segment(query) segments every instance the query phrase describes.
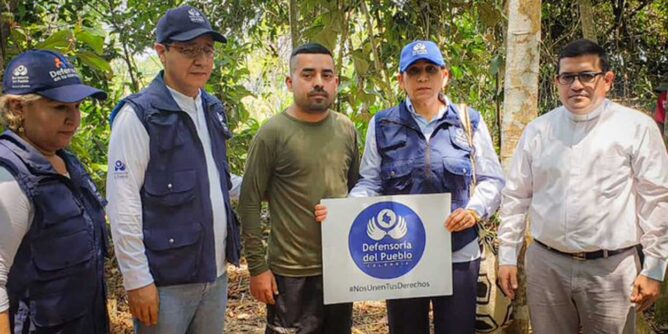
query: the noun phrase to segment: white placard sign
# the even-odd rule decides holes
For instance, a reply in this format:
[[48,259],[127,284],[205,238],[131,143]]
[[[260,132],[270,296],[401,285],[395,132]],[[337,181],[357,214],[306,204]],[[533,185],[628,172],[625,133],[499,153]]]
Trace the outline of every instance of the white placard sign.
[[327,208],[328,216],[322,227],[324,304],[371,300],[448,295],[452,293],[451,236],[443,225],[450,212],[450,194],[431,194],[427,195],[404,195],[358,198],[326,199],[321,201]]

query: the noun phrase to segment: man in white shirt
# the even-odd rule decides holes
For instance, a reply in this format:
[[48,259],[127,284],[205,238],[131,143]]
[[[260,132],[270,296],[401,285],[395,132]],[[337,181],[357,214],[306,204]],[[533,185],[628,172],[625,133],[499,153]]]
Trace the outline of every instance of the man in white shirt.
[[[666,269],[668,254],[668,160],[658,129],[652,119],[635,110],[627,108],[605,99],[613,84],[614,74],[610,71],[606,52],[596,43],[586,40],[578,40],[567,45],[560,53],[556,81],[563,105],[538,118],[527,126],[513,157],[503,195],[499,233],[500,245],[500,262],[499,277],[502,290],[512,298],[517,288],[517,257],[523,242],[528,214],[531,221],[531,232],[534,242],[529,246],[526,256],[527,294],[533,330],[537,333],[577,333],[580,326],[584,333],[635,333],[635,312],[647,309],[658,297]],[[643,247],[644,261],[641,265],[637,248],[638,243]]]
[[238,265],[240,256],[239,226],[229,203],[234,183],[241,183],[232,178],[227,160],[226,141],[231,137],[222,102],[202,89],[212,73],[215,53],[214,42],[225,42],[225,37],[212,29],[207,19],[195,8],[184,6],[168,11],[157,24],[155,49],[165,68],[146,89],[121,101],[112,114],[112,129],[109,151],[109,169],[107,181],[108,209],[117,259],[123,276],[131,313],[136,318],[135,327],[137,333],[223,333],[227,293],[226,260]]

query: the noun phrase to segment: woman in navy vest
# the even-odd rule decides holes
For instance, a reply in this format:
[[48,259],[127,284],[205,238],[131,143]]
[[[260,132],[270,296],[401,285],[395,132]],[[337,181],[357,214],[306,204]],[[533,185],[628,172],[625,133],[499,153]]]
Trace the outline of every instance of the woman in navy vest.
[[17,56],[7,67],[3,81],[3,94],[0,98],[0,119],[7,130],[0,135],[0,333],[109,333],[104,280],[104,257],[106,253],[104,202],[83,166],[75,156],[63,149],[68,146],[80,123],[79,102],[88,97],[106,99],[106,93],[83,84],[70,62],[61,55],[50,51],[31,50]]
[[[480,263],[480,251],[475,227],[481,218],[491,216],[500,204],[500,194],[504,184],[503,173],[486,125],[478,112],[468,107],[464,110],[450,101],[442,92],[450,77],[442,55],[435,42],[418,40],[407,45],[402,49],[398,79],[401,89],[406,92],[407,98],[397,106],[378,112],[369,123],[364,153],[360,169],[361,178],[351,191],[349,197],[408,194],[450,193],[452,212],[443,225],[452,234],[452,295],[387,300],[389,330],[391,334],[418,334],[430,332],[429,316],[430,304],[433,310],[435,333],[475,333],[477,280]],[[469,114],[472,131],[472,146],[469,142],[460,115],[463,111]],[[326,208],[320,205],[316,207],[316,220],[323,221],[326,216]],[[478,183],[474,190],[471,186],[474,176]]]

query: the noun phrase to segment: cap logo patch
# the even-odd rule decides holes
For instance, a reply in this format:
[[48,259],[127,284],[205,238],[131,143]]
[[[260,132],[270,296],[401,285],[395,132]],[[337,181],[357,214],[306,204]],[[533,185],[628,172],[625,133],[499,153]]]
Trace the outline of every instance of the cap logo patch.
[[14,76],[17,77],[26,76],[28,72],[27,68],[23,65],[18,65],[20,66],[16,67],[13,73]]
[[26,66],[22,65],[18,65],[12,73],[11,82],[12,87],[17,89],[30,88],[30,82],[28,74],[28,70]]
[[63,65],[63,63],[61,59],[57,57],[55,58],[54,59],[54,60],[56,68],[61,68]]
[[427,48],[423,43],[417,43],[413,48],[413,55],[423,55],[428,53]]
[[189,10],[188,11],[189,17],[192,23],[203,23],[205,22],[204,18],[201,13],[197,10],[193,8]]

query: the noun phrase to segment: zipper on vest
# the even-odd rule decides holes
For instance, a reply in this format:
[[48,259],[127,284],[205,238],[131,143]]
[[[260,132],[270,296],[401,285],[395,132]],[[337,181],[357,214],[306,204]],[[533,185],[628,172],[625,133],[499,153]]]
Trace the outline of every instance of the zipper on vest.
[[429,184],[431,188],[431,173],[431,155],[430,138],[428,139],[425,138],[426,145],[425,152],[425,182],[429,183]]

